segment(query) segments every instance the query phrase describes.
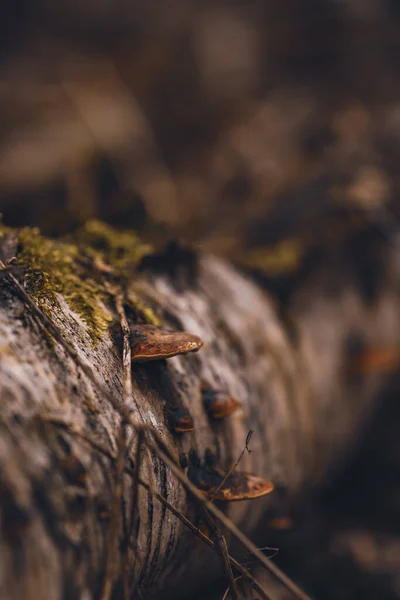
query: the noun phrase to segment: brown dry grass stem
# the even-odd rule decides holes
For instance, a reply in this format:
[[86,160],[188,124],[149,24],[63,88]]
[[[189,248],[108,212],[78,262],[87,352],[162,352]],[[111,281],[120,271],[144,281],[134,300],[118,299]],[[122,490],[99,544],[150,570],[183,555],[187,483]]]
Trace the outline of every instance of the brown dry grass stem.
[[[222,599],[223,600],[227,600],[228,597],[231,590],[231,589],[229,586],[225,591],[223,596]],[[235,580],[235,584],[237,584],[237,580],[238,581],[244,578],[241,577],[237,577]]]
[[[124,471],[127,449],[127,437],[126,420],[122,416],[117,446],[118,450],[114,480],[114,489],[109,532],[109,538],[105,570],[105,574],[101,600],[110,600],[114,583],[117,573],[117,566],[119,531],[121,524],[121,502],[123,495],[123,481]],[[130,406],[132,399],[131,351],[130,338],[130,331],[123,304],[123,298],[121,292],[114,292],[115,307],[118,314],[123,335],[123,353],[122,357],[123,371],[123,384],[125,405]],[[123,547],[122,568],[124,583],[124,595],[129,597],[129,587],[128,583],[129,579],[127,546]]]
[[121,424],[118,439],[118,452],[115,465],[114,484],[114,491],[112,501],[108,546],[107,547],[107,555],[103,588],[101,596],[101,600],[110,600],[117,571],[118,563],[118,545],[119,533],[121,522],[121,505],[126,449],[126,428],[124,424]]
[[212,536],[217,554],[220,558],[222,569],[226,576],[233,600],[240,600],[241,596],[234,576],[229,558],[229,554],[226,540],[221,531],[217,526],[215,521],[207,510],[208,509],[203,508],[203,513],[205,521],[212,532]]
[[[216,546],[217,552],[221,559],[222,567],[230,584],[228,588],[228,593],[230,590],[233,600],[240,600],[241,595],[234,576],[232,570],[231,564],[229,560],[229,554],[225,538],[208,511],[204,509],[205,520],[210,527],[213,533],[213,539]],[[213,502],[218,493],[225,483],[228,478],[232,474],[239,464],[244,455],[245,451],[251,452],[248,445],[254,431],[250,429],[246,437],[245,445],[236,462],[232,466],[227,473],[214,494],[209,501]]]
[[138,488],[140,480],[140,469],[141,465],[142,453],[143,433],[139,432],[137,440],[137,444],[136,449],[134,467],[134,479],[133,483],[132,504],[132,509],[131,507],[132,514],[131,521],[128,533],[128,539],[127,541],[129,547],[133,542],[136,547],[136,539],[134,536],[136,529],[137,518],[138,508]]

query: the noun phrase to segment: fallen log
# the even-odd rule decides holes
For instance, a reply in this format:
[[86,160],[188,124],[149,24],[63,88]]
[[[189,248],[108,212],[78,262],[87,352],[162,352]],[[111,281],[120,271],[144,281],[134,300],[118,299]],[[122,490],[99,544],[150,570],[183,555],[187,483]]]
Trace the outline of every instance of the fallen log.
[[[261,534],[267,509],[283,495],[292,498],[317,483],[348,452],[373,409],[382,381],[382,368],[362,368],[370,347],[399,348],[400,337],[397,280],[388,277],[372,304],[341,271],[316,271],[292,300],[292,322],[284,323],[274,302],[256,284],[219,258],[181,250],[170,265],[159,259],[142,261],[143,269],[135,268],[143,253],[135,238],[96,226],[86,230],[91,236],[66,244],[42,239],[35,230],[2,233],[2,247],[14,248],[17,260],[6,264],[11,250],[1,258],[5,274],[0,280],[0,427],[1,595],[7,599],[110,598],[160,598],[190,595],[212,584],[221,572],[217,537],[222,530],[231,557],[243,552],[243,535]],[[137,330],[189,332],[205,344],[197,352],[146,362],[130,362],[130,349],[138,349]],[[260,586],[268,598],[308,597],[265,559],[270,566],[270,585]],[[231,501],[251,496],[254,483],[263,486],[260,496],[275,487],[280,495],[237,502]],[[210,402],[216,398],[236,402],[234,411],[218,408],[210,411]],[[396,273],[398,259],[394,251],[387,250],[386,272]],[[218,528],[213,531],[204,512],[204,507],[217,517]],[[236,465],[251,429],[253,433],[240,463]],[[363,342],[354,360],[354,338]],[[233,562],[235,576],[241,568]]]

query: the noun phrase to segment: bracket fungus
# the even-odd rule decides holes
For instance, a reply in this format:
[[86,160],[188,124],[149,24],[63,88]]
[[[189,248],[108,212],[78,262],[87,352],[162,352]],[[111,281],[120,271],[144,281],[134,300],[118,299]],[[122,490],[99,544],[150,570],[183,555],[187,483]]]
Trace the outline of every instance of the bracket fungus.
[[209,388],[202,388],[202,395],[204,407],[209,417],[215,419],[222,419],[232,414],[241,408],[241,403],[236,399],[226,392]]
[[197,336],[191,333],[178,331],[174,332],[157,327],[153,325],[143,324],[136,324],[131,326],[132,362],[146,362],[166,359],[178,355],[183,355],[192,352],[198,351],[203,345],[203,341]]
[[274,530],[280,531],[284,531],[292,528],[293,526],[293,522],[290,516],[276,516],[268,521],[267,523],[267,527]]
[[351,372],[364,375],[373,374],[388,374],[392,373],[398,369],[400,364],[400,352],[398,348],[394,347],[372,347],[364,350],[353,356],[349,363]]
[[222,501],[237,501],[255,499],[271,493],[274,489],[273,483],[263,478],[247,472],[235,471],[228,475],[218,469],[207,467],[203,469],[197,467],[190,469],[189,476],[192,482],[204,493],[211,499]]
[[193,431],[194,427],[193,419],[189,412],[186,409],[180,408],[176,410],[170,410],[168,415],[168,419],[170,427],[174,433],[185,433]]

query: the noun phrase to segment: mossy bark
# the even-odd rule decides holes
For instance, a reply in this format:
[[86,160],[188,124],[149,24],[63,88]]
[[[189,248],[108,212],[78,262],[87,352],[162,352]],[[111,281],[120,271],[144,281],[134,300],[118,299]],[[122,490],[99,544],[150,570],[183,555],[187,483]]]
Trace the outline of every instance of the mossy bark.
[[[198,257],[196,277],[185,277],[184,272],[132,272],[132,279],[124,277],[124,294],[147,308],[167,328],[188,330],[204,339],[204,348],[196,354],[132,367],[132,403],[136,421],[155,427],[171,454],[184,466],[193,455],[203,465],[210,462],[227,471],[242,450],[249,429],[254,429],[250,454],[246,454],[239,468],[268,478],[285,497],[292,498],[318,482],[349,448],[359,433],[363,420],[371,413],[382,376],[373,372],[359,379],[346,375],[346,343],[355,333],[369,344],[400,345],[398,289],[389,277],[372,305],[364,300],[352,282],[339,271],[316,272],[292,300],[292,323],[284,325],[272,300],[252,282],[222,260],[209,256]],[[116,456],[121,425],[120,410],[124,397],[121,351],[114,334],[119,324],[111,301],[95,296],[92,308],[101,310],[111,327],[102,329],[94,345],[91,327],[59,288],[56,293],[56,308],[46,312],[61,334],[90,367],[98,386],[16,295],[7,277],[0,280],[0,379],[1,413],[0,426],[1,596],[10,600],[37,600],[102,597],[112,525],[116,464],[83,438],[89,438]],[[113,587],[115,598],[127,597],[176,597],[212,583],[221,567],[212,551],[185,529],[181,522],[143,488],[139,488],[133,543],[126,551],[123,544],[132,515],[133,479],[125,472],[121,499]],[[202,515],[165,463],[143,444],[140,476],[197,525]],[[281,500],[281,494],[257,500],[223,505],[224,512],[249,535],[262,532],[268,510]],[[200,400],[202,383],[227,390],[242,402],[243,410],[223,421],[210,421]],[[195,431],[179,436],[172,434],[168,425],[169,410],[179,405],[191,411]],[[135,458],[137,432],[128,427],[128,469]],[[80,277],[93,277],[93,264],[81,262]],[[388,253],[386,270],[392,274],[397,268],[397,257]],[[107,279],[115,286],[117,277],[102,270],[102,290]],[[126,306],[130,320],[139,318],[127,299]],[[238,548],[227,533],[228,544],[234,554]],[[115,400],[112,404],[102,391],[105,387]],[[270,595],[280,597],[278,587]]]

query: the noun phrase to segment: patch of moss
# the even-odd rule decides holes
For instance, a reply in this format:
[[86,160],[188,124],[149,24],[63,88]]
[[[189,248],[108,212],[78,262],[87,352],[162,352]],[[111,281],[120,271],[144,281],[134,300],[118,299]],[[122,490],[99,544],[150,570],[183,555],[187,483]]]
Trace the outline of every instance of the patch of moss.
[[131,292],[129,292],[127,297],[130,307],[134,312],[136,317],[140,322],[140,320],[147,324],[158,326],[161,324],[159,319],[153,310],[140,300]]
[[[94,345],[100,340],[112,321],[112,317],[102,306],[110,301],[109,293],[105,289],[103,281],[104,273],[104,265],[111,268],[111,272],[118,282],[128,284],[134,275],[135,269],[139,261],[149,250],[149,246],[142,244],[134,232],[127,231],[121,232],[99,221],[88,221],[66,244],[44,238],[36,228],[25,228],[20,231],[19,238],[20,249],[17,262],[24,270],[26,291],[32,296],[43,311],[49,314],[59,307],[58,294],[62,294],[70,306],[88,326]],[[159,320],[152,310],[134,296],[128,298],[137,317],[144,322],[159,325]]]
[[74,239],[79,247],[83,249],[88,256],[112,267],[120,277],[126,276],[131,277],[134,270],[141,258],[150,251],[150,246],[141,242],[136,233],[130,230],[121,231],[117,230],[102,222],[97,220],[90,220],[75,234]]
[[6,263],[6,261],[14,257],[15,251],[14,253],[13,242],[9,243],[9,238],[13,232],[13,230],[2,223],[2,216],[0,212],[0,259]]
[[304,251],[304,247],[300,240],[295,239],[284,240],[273,247],[263,248],[259,248],[246,254],[240,262],[244,265],[253,269],[257,269],[269,275],[280,275],[294,272],[298,267],[303,257]]
[[111,317],[102,307],[100,301],[105,301],[105,295],[101,286],[87,276],[76,261],[79,251],[78,246],[71,244],[61,244],[42,237],[37,228],[23,228],[19,234],[20,250],[16,261],[25,271],[25,290],[33,297],[44,312],[50,313],[59,307],[59,303],[57,295],[61,293],[70,306],[82,319],[88,326],[90,334],[94,343],[98,342],[102,337],[109,324]]
[[4,235],[12,232],[12,229],[3,224],[2,219],[2,215],[0,212],[0,238]]

